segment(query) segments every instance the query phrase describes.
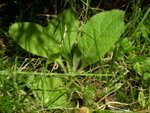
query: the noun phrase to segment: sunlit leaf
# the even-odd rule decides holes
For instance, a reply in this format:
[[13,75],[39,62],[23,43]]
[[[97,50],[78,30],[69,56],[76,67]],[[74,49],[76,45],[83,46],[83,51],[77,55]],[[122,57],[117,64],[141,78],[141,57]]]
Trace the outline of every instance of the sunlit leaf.
[[46,29],[40,25],[32,23],[26,22],[19,22],[21,23],[16,23],[11,26],[9,30],[9,33],[12,37],[22,48],[31,53],[36,55],[41,56],[48,58],[48,56],[61,52],[61,51],[58,45],[58,41],[53,38],[53,36],[46,32]]
[[77,42],[79,48],[83,55],[82,56],[82,68],[83,68],[97,61],[110,49],[119,38],[121,35],[123,31],[124,25],[124,12],[120,10],[111,10],[113,11],[104,12],[94,15],[87,23],[82,29],[79,35]]

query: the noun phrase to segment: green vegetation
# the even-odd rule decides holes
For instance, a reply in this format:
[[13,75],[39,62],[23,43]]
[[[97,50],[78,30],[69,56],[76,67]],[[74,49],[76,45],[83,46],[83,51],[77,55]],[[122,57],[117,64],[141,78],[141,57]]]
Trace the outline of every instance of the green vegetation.
[[[95,112],[135,112],[139,111],[144,112],[149,112],[150,100],[149,101],[150,94],[150,62],[149,55],[150,43],[149,39],[150,27],[149,15],[150,9],[148,5],[141,1],[136,2],[131,0],[122,2],[124,5],[115,6],[122,0],[118,0],[114,3],[107,3],[111,0],[91,2],[91,0],[81,1],[72,0],[60,1],[42,2],[39,0],[33,2],[28,5],[30,12],[26,12],[24,8],[26,4],[17,0],[10,2],[1,4],[0,10],[4,13],[7,5],[15,3],[21,10],[18,14],[13,16],[14,20],[9,21],[7,13],[2,18],[0,25],[5,26],[0,29],[0,35],[2,38],[0,41],[1,48],[0,55],[0,70],[0,112],[7,112],[71,112],[80,113],[84,112],[88,113]],[[55,7],[47,8],[48,3]],[[36,6],[41,3],[45,3],[39,7]],[[4,20],[7,16],[7,25]],[[45,12],[42,11],[45,4]],[[55,15],[49,15],[47,13],[53,14]],[[114,8],[121,8],[119,10]]]

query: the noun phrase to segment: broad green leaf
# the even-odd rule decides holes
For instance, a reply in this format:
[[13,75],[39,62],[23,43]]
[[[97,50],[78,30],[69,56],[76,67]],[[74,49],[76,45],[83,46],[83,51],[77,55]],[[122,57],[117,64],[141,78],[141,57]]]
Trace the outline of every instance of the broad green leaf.
[[52,31],[49,33],[52,33],[53,37],[55,37],[55,38],[59,43],[59,45],[62,49],[62,53],[65,58],[66,56],[66,55],[70,53],[71,50],[73,45],[74,45],[76,39],[78,28],[78,22],[75,11],[71,8],[70,8],[66,10],[65,10],[61,13],[58,15],[58,17],[51,21],[50,22],[47,28],[48,31]]
[[41,77],[39,81],[37,78],[35,83],[34,81],[31,87],[33,89],[33,93],[36,99],[38,100],[38,99],[43,102],[44,102],[45,106],[50,107],[52,107],[65,106],[66,100],[65,102],[66,97],[66,93],[64,89],[60,86],[63,86],[63,82],[62,82],[61,78],[56,77],[50,78],[44,78],[44,76],[42,81]]
[[65,10],[60,13],[57,18],[52,20],[50,23],[47,28],[45,28],[37,24],[26,22],[22,22],[13,24],[10,28],[9,31],[9,33],[18,44],[24,49],[30,52],[39,56],[42,56],[47,58],[52,55],[56,54],[62,51],[63,56],[65,56],[70,53],[72,47],[76,39],[77,32],[78,28],[78,21],[75,12],[72,8]]
[[61,51],[58,45],[58,41],[53,38],[53,36],[47,33],[45,28],[37,24],[27,22],[24,22],[20,23],[16,23],[11,26],[9,30],[9,33],[12,37],[21,47],[27,51],[32,53],[36,55],[48,58],[51,55],[61,52]]
[[111,10],[113,11],[104,12],[94,15],[87,23],[82,29],[77,40],[78,47],[82,53],[82,68],[94,63],[100,59],[114,44],[119,38],[121,35],[123,31],[124,25],[124,12],[120,10]]

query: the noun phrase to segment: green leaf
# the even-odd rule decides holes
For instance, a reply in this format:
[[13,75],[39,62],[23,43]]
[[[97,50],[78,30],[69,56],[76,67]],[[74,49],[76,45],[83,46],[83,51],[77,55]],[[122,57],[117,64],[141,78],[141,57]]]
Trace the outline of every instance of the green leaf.
[[146,104],[146,100],[145,98],[144,100],[145,96],[143,91],[140,91],[138,97],[139,104],[143,107],[141,108],[144,108]]
[[82,53],[82,68],[94,63],[100,59],[114,44],[119,38],[123,31],[124,27],[124,12],[120,10],[111,10],[113,11],[104,12],[94,15],[87,23],[82,29],[77,40],[78,47]]
[[150,72],[150,59],[146,59],[148,60],[145,60],[145,65],[146,71]]
[[51,21],[50,22],[50,23],[47,28],[47,31],[51,31],[50,34],[51,32],[54,38],[55,36],[55,38],[59,43],[59,45],[62,49],[62,53],[64,57],[68,57],[65,55],[69,54],[75,42],[78,30],[78,22],[76,14],[74,10],[72,9],[74,8],[70,8],[68,9],[63,11],[59,14],[57,18]]
[[142,73],[141,67],[140,63],[137,62],[134,66],[133,70],[134,69],[137,73]]
[[49,27],[45,28],[40,25],[32,23],[26,22],[22,22],[13,24],[10,28],[9,31],[9,33],[13,38],[21,47],[27,51],[37,55],[40,56],[44,57],[49,58],[49,56],[62,52],[63,56],[67,58],[67,54],[69,54],[75,42],[78,28],[78,22],[75,11],[71,8],[66,10],[65,10],[60,13],[57,18],[52,20],[48,26]]
[[65,106],[66,102],[65,100],[66,98],[66,93],[64,89],[60,87],[63,86],[63,82],[62,82],[61,78],[56,77],[50,78],[44,78],[44,76],[42,81],[42,79],[38,80],[37,78],[36,82],[33,82],[32,86],[31,86],[33,90],[33,93],[36,99],[38,100],[38,99],[43,102],[44,102],[45,106],[50,107],[52,107]]
[[81,55],[82,55],[79,49],[77,48],[74,53],[73,58],[73,65],[72,70],[75,71],[76,71],[81,59]]
[[148,80],[149,82],[150,77],[150,73],[145,72],[144,75],[144,80]]
[[60,48],[59,48],[57,40],[55,40],[53,36],[47,33],[45,28],[37,24],[26,22],[22,22],[20,23],[16,23],[11,26],[9,30],[9,33],[12,37],[21,47],[27,51],[32,53],[33,54],[44,57],[48,58],[51,55],[61,52]]
[[141,32],[143,37],[146,38],[148,38],[148,33],[149,35],[150,31],[144,24],[141,24],[140,29]]

